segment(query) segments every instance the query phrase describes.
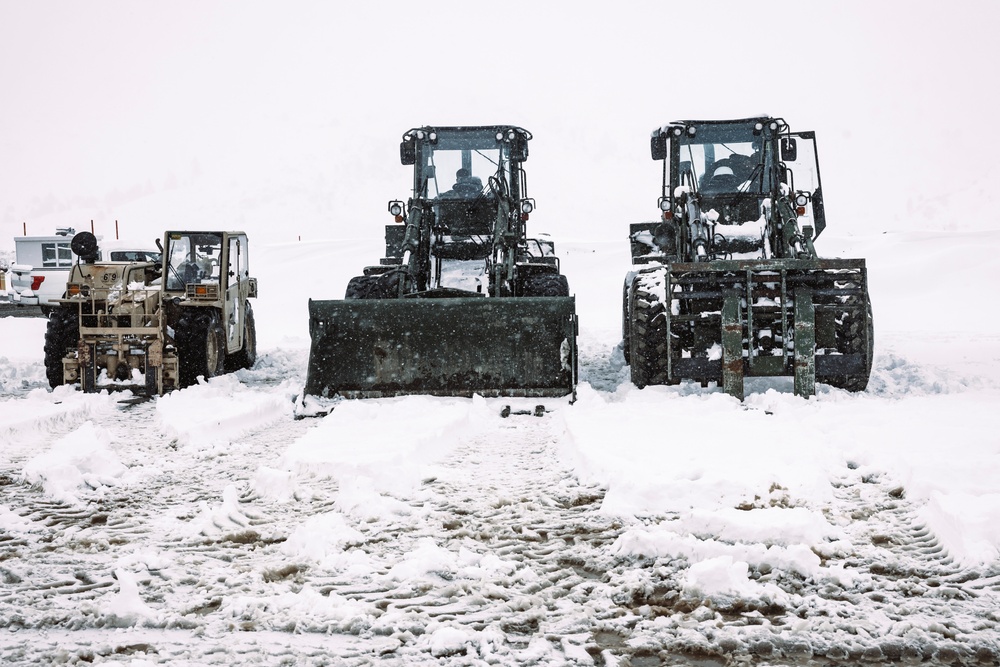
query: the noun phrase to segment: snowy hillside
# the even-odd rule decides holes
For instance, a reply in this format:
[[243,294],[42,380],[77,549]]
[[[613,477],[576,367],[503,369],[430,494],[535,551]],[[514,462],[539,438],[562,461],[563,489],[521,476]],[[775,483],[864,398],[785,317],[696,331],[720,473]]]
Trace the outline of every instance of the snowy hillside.
[[41,363],[42,319],[0,318],[0,577],[0,657],[5,665],[95,662],[139,666],[231,664],[650,665],[691,660],[700,665],[924,661],[928,664],[1000,660],[1000,413],[1000,317],[980,301],[994,271],[985,262],[956,263],[949,258],[1000,254],[1000,231],[973,233],[903,233],[821,238],[821,254],[867,257],[876,324],[875,366],[868,392],[856,395],[822,386],[812,400],[795,398],[785,380],[752,380],[744,402],[696,385],[634,389],[617,350],[621,281],[628,266],[627,243],[556,241],[581,316],[581,382],[577,401],[545,400],[546,415],[499,417],[503,404],[526,410],[539,401],[413,397],[342,402],[325,418],[295,420],[292,403],[303,385],[308,348],[307,298],[340,298],[348,278],[381,254],[381,239],[251,245],[252,271],[261,280],[257,312],[261,357],[256,367],[141,404],[122,404],[123,395],[83,395],[70,388],[48,391]]

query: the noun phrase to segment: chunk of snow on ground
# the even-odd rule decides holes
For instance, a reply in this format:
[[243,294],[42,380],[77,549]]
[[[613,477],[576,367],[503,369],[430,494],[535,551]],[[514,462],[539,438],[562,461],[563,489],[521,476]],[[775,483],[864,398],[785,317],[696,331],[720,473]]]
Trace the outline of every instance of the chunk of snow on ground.
[[155,623],[158,616],[157,612],[143,602],[139,593],[137,581],[132,573],[124,569],[120,568],[115,570],[115,575],[118,582],[118,590],[105,596],[101,601],[100,610],[108,626],[123,628],[145,623]]
[[750,580],[748,564],[742,561],[734,561],[731,556],[720,556],[693,564],[685,573],[682,584],[684,597],[693,598],[705,598],[726,603],[739,598],[754,600],[762,599],[776,602],[787,600],[788,595],[773,584],[760,584]]
[[422,643],[433,656],[440,657],[458,654],[464,654],[473,656],[477,655],[476,645],[478,641],[477,632],[467,627],[451,625],[443,625],[427,633],[427,637]]
[[483,421],[493,416],[483,398],[463,399],[422,396],[406,396],[400,398],[342,402],[315,427],[290,446],[283,457],[283,466],[301,474],[324,475],[342,481],[364,476],[372,481],[372,488],[382,491],[408,493],[428,474],[431,466],[463,442],[480,432]]
[[329,560],[344,550],[345,546],[351,543],[359,543],[364,541],[364,535],[349,525],[340,513],[328,512],[311,517],[294,529],[280,550],[290,558],[321,563]]
[[172,392],[159,398],[156,407],[162,430],[180,443],[201,450],[218,450],[228,447],[243,434],[256,430],[277,422],[292,412],[293,405],[283,393],[254,391],[240,382],[237,375],[227,374],[177,392]]
[[24,467],[23,473],[26,480],[42,486],[46,493],[55,499],[68,504],[79,504],[78,492],[85,489],[100,493],[104,488],[117,485],[128,470],[110,448],[110,437],[107,431],[88,421],[76,430],[56,441],[49,450],[32,458]]
[[224,488],[222,502],[218,505],[210,505],[204,501],[200,503],[200,512],[190,524],[185,525],[182,532],[209,537],[216,537],[246,530],[251,526],[251,518],[240,505],[239,498],[239,493],[235,485],[229,484]]

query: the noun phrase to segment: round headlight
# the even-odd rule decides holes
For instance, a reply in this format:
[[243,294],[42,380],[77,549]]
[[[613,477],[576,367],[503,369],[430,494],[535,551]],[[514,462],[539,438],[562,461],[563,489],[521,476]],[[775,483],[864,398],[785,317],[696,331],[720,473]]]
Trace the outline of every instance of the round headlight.
[[417,131],[416,135],[417,139],[422,140],[423,140],[425,135],[423,131]]
[[394,216],[398,216],[402,215],[402,206],[398,203],[393,203],[390,207],[389,212]]
[[778,126],[777,122],[776,121],[772,121],[769,126],[772,131],[777,130]]
[[806,206],[809,202],[809,198],[805,193],[801,193],[796,196],[795,202],[797,206],[802,207]]
[[430,133],[429,138],[431,141],[435,141],[437,140],[437,136],[435,132],[431,132],[433,133]]
[[665,198],[661,198],[659,202],[659,207],[662,211],[666,211],[670,209],[670,200]]
[[689,126],[688,128],[687,126],[687,131],[688,135],[693,136],[696,134],[697,130],[695,126]]
[[509,140],[513,140],[515,137],[515,132],[512,130],[510,130],[507,135]]
[[763,129],[763,123],[759,122],[757,122],[756,124],[755,122],[754,130],[758,132],[762,131]]
[[679,136],[683,133],[682,132],[681,128],[674,128],[673,131],[674,136]]
[[498,141],[502,141],[503,139],[503,133],[498,131],[496,134],[496,140]]
[[529,200],[523,200],[520,206],[521,212],[525,214],[530,214],[533,210],[533,203]]

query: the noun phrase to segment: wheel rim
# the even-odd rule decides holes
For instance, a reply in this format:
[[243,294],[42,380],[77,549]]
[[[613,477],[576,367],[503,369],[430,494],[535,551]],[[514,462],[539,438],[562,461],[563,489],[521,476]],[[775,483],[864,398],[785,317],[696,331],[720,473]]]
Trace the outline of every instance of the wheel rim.
[[210,330],[207,334],[206,339],[206,376],[211,377],[217,374],[219,358],[219,347],[218,340],[214,330]]

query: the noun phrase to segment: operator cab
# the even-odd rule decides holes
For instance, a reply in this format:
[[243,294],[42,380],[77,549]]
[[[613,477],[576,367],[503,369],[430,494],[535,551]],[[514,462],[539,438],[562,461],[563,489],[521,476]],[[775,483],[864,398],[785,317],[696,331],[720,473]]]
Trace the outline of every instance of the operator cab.
[[190,284],[210,283],[218,284],[220,279],[219,269],[222,250],[222,235],[217,233],[193,232],[189,233],[172,233],[168,235],[168,246],[165,250],[167,258],[167,290],[182,291]]
[[404,135],[401,150],[402,163],[414,165],[414,198],[430,202],[434,217],[433,230],[435,238],[432,253],[437,259],[484,260],[491,253],[491,237],[497,213],[497,196],[509,193],[512,180],[517,178],[519,165],[527,156],[527,132],[518,128],[494,127],[471,127],[413,129]]

